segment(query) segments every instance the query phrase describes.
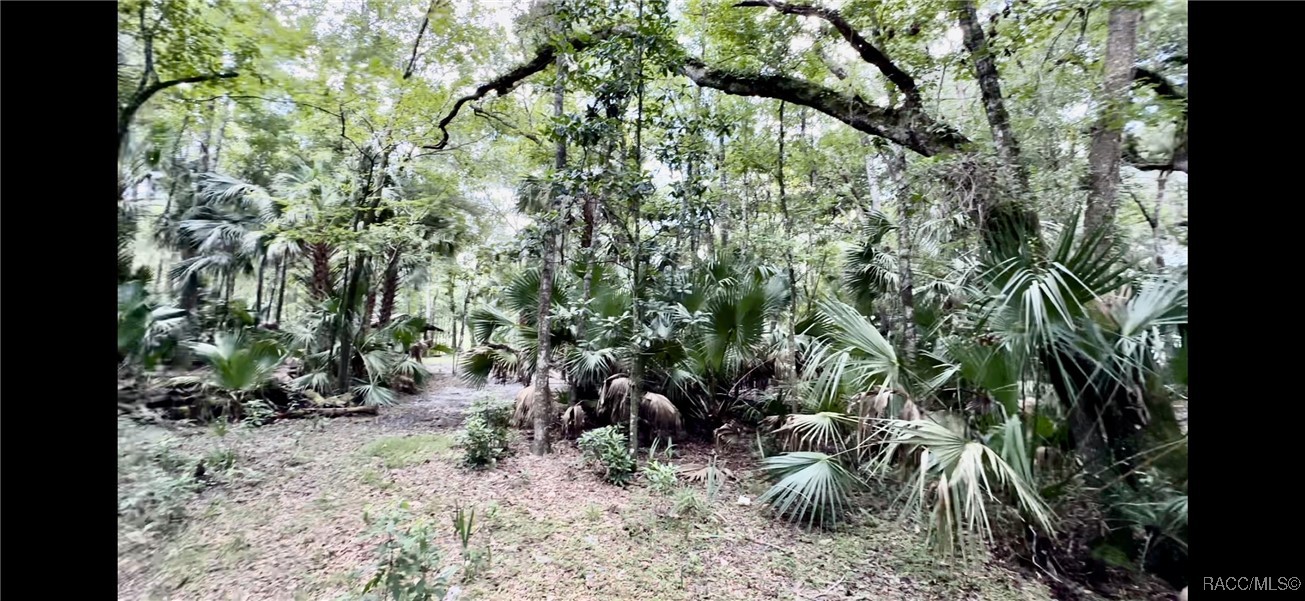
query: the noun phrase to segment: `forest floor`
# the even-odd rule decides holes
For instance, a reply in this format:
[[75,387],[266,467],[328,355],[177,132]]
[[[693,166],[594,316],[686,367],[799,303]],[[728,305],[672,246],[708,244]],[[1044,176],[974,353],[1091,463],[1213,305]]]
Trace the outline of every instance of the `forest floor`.
[[[432,362],[435,377],[425,390],[371,418],[284,420],[261,428],[120,425],[120,500],[122,495],[122,438],[177,441],[171,453],[187,458],[204,457],[214,484],[184,500],[184,514],[168,535],[148,535],[120,525],[118,597],[125,599],[352,599],[374,572],[377,539],[369,538],[364,513],[381,514],[406,502],[412,515],[430,517],[448,562],[461,556],[450,518],[456,505],[478,509],[471,548],[490,550],[487,561],[471,575],[461,574],[455,582],[459,599],[562,600],[613,599],[957,600],[1050,599],[1049,589],[1001,563],[983,558],[949,566],[931,557],[914,534],[876,512],[862,510],[839,530],[807,532],[767,517],[754,505],[739,505],[740,495],[754,499],[764,488],[746,451],[724,455],[719,465],[734,472],[710,507],[710,515],[690,518],[672,512],[672,499],[636,484],[624,489],[605,484],[583,467],[573,441],[559,441],[552,456],[532,457],[518,436],[512,455],[490,471],[472,472],[459,467],[453,438],[464,410],[482,394],[511,399],[516,385],[469,390],[450,375],[448,362]],[[687,445],[675,462],[704,464],[709,447]],[[691,485],[705,499],[701,483]]]

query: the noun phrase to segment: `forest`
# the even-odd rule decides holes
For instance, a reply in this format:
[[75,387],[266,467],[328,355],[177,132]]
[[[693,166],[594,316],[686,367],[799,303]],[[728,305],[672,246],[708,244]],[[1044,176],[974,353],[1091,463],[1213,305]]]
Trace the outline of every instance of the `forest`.
[[619,599],[1186,600],[1187,591],[1187,4],[1179,0],[275,0],[121,0],[118,4],[118,595],[120,599]]

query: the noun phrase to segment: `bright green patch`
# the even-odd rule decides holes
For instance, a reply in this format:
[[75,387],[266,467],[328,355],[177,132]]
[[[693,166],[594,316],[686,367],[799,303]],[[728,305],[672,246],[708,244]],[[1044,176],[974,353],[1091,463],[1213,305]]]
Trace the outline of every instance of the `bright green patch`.
[[431,435],[393,436],[379,438],[363,448],[365,454],[382,460],[384,467],[391,469],[401,468],[421,464],[449,451],[453,442],[451,436],[440,434]]

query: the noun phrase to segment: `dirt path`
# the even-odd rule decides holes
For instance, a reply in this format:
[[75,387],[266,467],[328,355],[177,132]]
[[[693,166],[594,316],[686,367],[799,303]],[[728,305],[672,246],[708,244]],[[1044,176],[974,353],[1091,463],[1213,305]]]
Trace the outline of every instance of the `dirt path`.
[[[518,439],[515,454],[490,471],[470,472],[457,466],[457,451],[450,448],[461,411],[483,393],[510,399],[519,387],[497,386],[481,390],[466,389],[438,366],[429,390],[372,418],[284,421],[256,429],[234,427],[221,435],[212,429],[185,428],[172,431],[189,457],[232,455],[234,468],[216,475],[220,483],[189,502],[183,528],[164,543],[119,543],[119,599],[353,599],[373,570],[376,543],[365,536],[364,512],[383,512],[406,501],[413,516],[430,518],[449,561],[459,556],[449,519],[455,505],[478,507],[478,529],[471,546],[492,552],[487,566],[457,582],[461,599],[554,600],[672,599],[793,600],[874,599],[1049,599],[1045,586],[1024,580],[997,562],[946,567],[927,554],[914,536],[873,510],[861,510],[850,525],[833,532],[805,532],[768,518],[755,507],[735,503],[741,494],[753,499],[765,486],[749,474],[751,461],[742,450],[721,460],[740,478],[726,482],[716,499],[708,502],[701,484],[685,484],[682,494],[704,501],[705,513],[676,512],[675,497],[654,493],[639,484],[626,489],[606,485],[582,468],[573,443],[559,442],[556,455],[531,457]],[[675,459],[680,464],[703,463],[707,449],[690,445]]]
[[431,381],[425,386],[423,391],[404,400],[402,404],[384,411],[379,418],[380,423],[388,427],[408,428],[454,429],[460,427],[464,413],[476,399],[487,397],[511,400],[522,387],[519,383],[503,384],[491,383],[480,389],[473,388],[465,384],[452,373],[453,363],[447,358],[427,359],[426,363],[432,374]]

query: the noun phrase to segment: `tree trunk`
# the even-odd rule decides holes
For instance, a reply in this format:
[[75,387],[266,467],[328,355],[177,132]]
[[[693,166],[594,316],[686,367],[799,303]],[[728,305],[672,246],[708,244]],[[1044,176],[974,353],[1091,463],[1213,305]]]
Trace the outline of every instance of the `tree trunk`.
[[1093,131],[1089,155],[1089,192],[1084,218],[1084,231],[1093,232],[1101,228],[1107,228],[1107,234],[1113,236],[1114,222],[1118,207],[1122,137],[1126,105],[1133,79],[1139,11],[1131,8],[1115,7],[1109,11],[1103,94],[1103,107]]
[[229,113],[225,101],[222,108],[221,118],[219,127],[214,145],[212,168],[213,171],[221,171],[220,157],[225,139],[225,133],[229,120]]
[[[551,301],[554,275],[557,265],[557,223],[560,206],[557,185],[555,182],[550,189],[550,211],[544,218],[546,224],[543,240],[543,261],[537,311],[538,354],[534,379],[535,395],[531,407],[534,435],[531,450],[534,455],[543,455],[551,452],[549,429],[553,417],[552,396],[550,388],[551,370]],[[560,54],[555,61],[556,74],[553,89],[553,106],[555,118],[562,119],[565,115],[565,62]],[[555,145],[554,168],[558,175],[566,167],[567,153],[567,140],[560,135]]]
[[[465,293],[459,323],[459,340],[466,341],[466,324],[470,298],[472,295],[472,282],[468,280],[467,289]],[[461,350],[455,347],[455,351]]]
[[914,361],[916,353],[917,332],[914,314],[913,277],[911,262],[913,247],[913,199],[906,175],[906,162],[902,151],[897,148],[891,148],[886,153],[887,170],[893,186],[893,192],[898,204],[898,243],[899,295],[901,306],[902,335],[901,346],[904,362],[909,365]]
[[360,330],[365,334],[369,329],[375,315],[377,297],[373,280],[369,277],[366,285],[367,293],[365,296],[364,307],[360,321]]
[[378,327],[384,327],[389,323],[393,315],[397,290],[399,286],[399,265],[402,251],[396,247],[391,252],[383,277],[381,302],[377,319]]
[[1158,174],[1156,198],[1151,222],[1154,263],[1157,271],[1163,269],[1165,264],[1163,259],[1161,225],[1167,181],[1170,171],[1162,171]]
[[965,45],[971,56],[991,131],[998,154],[1012,178],[1018,195],[1027,195],[1030,189],[1027,170],[1022,162],[1018,141],[1013,132],[1001,92],[1000,81],[994,58],[987,45],[983,30],[979,24],[973,0],[965,0],[958,5],[956,12]]
[[317,242],[306,244],[307,255],[312,269],[310,295],[314,301],[324,301],[330,297],[332,290],[330,271],[330,259],[333,249],[326,243]]
[[[643,261],[642,257],[641,224],[642,192],[637,190],[630,194],[633,245],[631,275],[632,279],[631,298],[635,328],[642,328],[643,318],[641,290]],[[639,419],[639,410],[643,395],[643,347],[636,343],[632,360],[628,406],[629,448],[632,458],[637,462]],[[643,58],[643,37],[636,40],[637,102],[633,156],[635,173],[642,175],[642,123],[644,104]],[[638,0],[637,23],[641,28],[643,13],[643,0]]]
[[278,283],[278,297],[275,315],[275,323],[280,324],[282,315],[282,311],[285,299],[286,284],[288,267],[288,261],[287,257],[283,255],[281,259],[280,272]]
[[365,258],[364,254],[359,249],[347,274],[347,283],[341,301],[338,329],[339,353],[337,367],[337,391],[342,393],[348,390],[352,381],[351,372],[351,363],[353,352],[354,333],[352,328],[354,316],[354,297],[356,296]]
[[730,221],[730,210],[727,193],[726,137],[722,132],[719,143],[719,152],[717,160],[717,168],[719,179],[719,195],[716,219],[720,232],[720,242],[719,249],[723,252],[728,249]]
[[[366,255],[360,249],[356,254],[352,268],[349,272],[340,310],[339,331],[340,354],[338,360],[337,387],[342,392],[348,390],[351,379],[351,369],[353,349],[353,333],[351,329],[355,307],[354,303]],[[385,148],[378,162],[371,154],[364,152],[359,167],[362,172],[364,184],[358,189],[354,204],[355,211],[361,211],[365,208],[366,212],[355,212],[354,229],[365,228],[371,223],[375,203],[367,202],[375,193],[376,203],[380,201],[380,186],[373,185],[379,175],[382,180],[385,176],[392,148]]]
[[[783,221],[785,259],[789,288],[789,318],[787,337],[787,347],[784,352],[782,373],[780,377],[784,379],[796,378],[796,340],[795,336],[797,300],[797,285],[793,261],[792,244],[794,244],[791,217],[788,207],[784,173],[785,167],[785,101],[780,101],[778,115],[779,126],[778,130],[778,146],[776,178]],[[797,395],[788,390],[790,413],[799,413],[800,401]]]
[[582,285],[582,310],[578,315],[576,324],[577,340],[581,345],[587,340],[587,326],[591,316],[589,305],[592,294],[592,284],[595,267],[593,244],[593,235],[596,223],[597,195],[586,192],[583,209],[584,227],[581,238],[582,256],[585,263],[585,270]]
[[265,251],[260,254],[260,259],[257,274],[257,278],[256,301],[254,311],[256,325],[261,325],[263,322],[263,302],[264,276],[267,259],[267,253]]

